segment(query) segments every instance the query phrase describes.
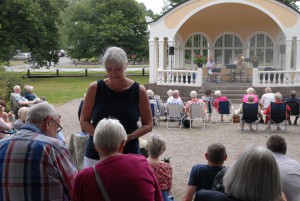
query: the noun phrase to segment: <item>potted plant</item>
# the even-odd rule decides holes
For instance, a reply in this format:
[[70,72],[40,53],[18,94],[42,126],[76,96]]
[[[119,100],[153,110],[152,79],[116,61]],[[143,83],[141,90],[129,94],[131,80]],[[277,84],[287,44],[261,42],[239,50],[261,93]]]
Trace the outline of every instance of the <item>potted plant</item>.
[[202,68],[203,64],[207,62],[207,61],[206,57],[201,55],[202,54],[198,54],[196,55],[195,55],[194,59],[194,63],[196,63],[199,68]]

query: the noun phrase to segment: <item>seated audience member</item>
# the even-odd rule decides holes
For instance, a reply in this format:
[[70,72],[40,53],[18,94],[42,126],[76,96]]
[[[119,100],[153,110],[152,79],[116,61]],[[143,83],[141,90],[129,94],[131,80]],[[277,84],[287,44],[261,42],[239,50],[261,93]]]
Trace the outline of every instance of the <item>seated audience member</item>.
[[282,184],[283,191],[288,201],[299,201],[300,199],[300,163],[286,156],[287,146],[286,140],[282,137],[278,135],[273,135],[268,139],[266,144],[268,149],[272,151],[275,158],[277,162],[279,168]]
[[13,87],[13,91],[14,91],[12,94],[12,95],[16,101],[20,106],[27,106],[31,105],[35,103],[35,101],[30,101],[25,98],[21,96],[21,87],[17,85]]
[[272,91],[270,87],[266,87],[265,90],[265,94],[263,94],[261,98],[259,103],[263,106],[264,110],[265,110],[269,107],[270,103],[275,101],[274,99],[274,95],[276,94],[272,93]]
[[[228,101],[228,98],[226,96],[222,96],[221,92],[222,91],[218,90],[214,92],[215,97],[214,102],[214,107],[218,109],[218,105],[219,105],[218,103],[222,101]],[[224,121],[223,116],[222,114],[221,117],[221,121]]]
[[214,143],[210,145],[209,146],[205,155],[206,160],[207,159],[208,163],[206,164],[200,164],[193,166],[193,167],[190,174],[188,185],[186,189],[182,198],[182,201],[191,201],[196,191],[203,189],[209,190],[212,189],[213,182],[215,178],[215,177],[224,167],[223,165],[227,158],[226,150],[224,146],[220,143]]
[[211,119],[212,111],[212,107],[214,100],[213,102],[212,91],[211,89],[205,89],[204,96],[202,96],[202,100],[205,102],[207,110],[208,116],[208,120],[210,123]]
[[56,138],[56,134],[60,127],[60,118],[53,106],[46,103],[43,103],[34,105],[28,109],[25,124],[21,126],[20,130],[16,133],[11,135],[0,141],[0,161],[1,159],[0,168],[2,177],[1,182],[2,190],[6,192],[2,194],[0,200],[71,200],[74,188],[74,183],[77,172],[76,168],[70,155],[67,147]]
[[170,88],[167,92],[168,97],[167,102],[172,99],[173,99],[172,92],[174,91],[171,89]]
[[158,100],[157,101],[154,97],[154,92],[153,91],[149,89],[148,91],[147,89],[147,93],[150,103],[152,102],[150,101],[155,101],[157,105],[158,113],[159,115],[160,113],[160,108]]
[[27,100],[32,101],[33,101],[39,97],[37,96],[36,95],[33,91],[33,86],[25,85],[24,90],[25,88],[25,94],[24,96]]
[[197,97],[197,93],[196,91],[192,91],[190,92],[191,100],[186,103],[185,109],[188,114],[189,117],[190,115],[190,110],[191,104],[196,103],[203,104],[203,111],[201,112],[206,113],[207,111],[206,106],[203,101],[202,99],[198,99]]
[[[275,103],[283,103],[282,98],[282,94],[278,92],[274,95]],[[271,109],[271,105],[269,105],[267,109],[264,112],[264,113],[266,116],[266,122],[267,124],[270,118]],[[290,111],[290,108],[287,104],[286,107],[286,119],[288,119],[288,115]],[[278,126],[277,124],[277,129],[280,130],[279,124]]]
[[261,146],[255,146],[253,145],[246,148],[246,149],[239,157],[232,166],[229,167],[224,176],[223,181],[225,190],[225,194],[221,192],[217,191],[209,190],[201,190],[196,193],[195,197],[195,201],[267,201],[279,201],[284,197],[281,186],[280,173],[275,159],[271,152],[267,149]]
[[21,107],[18,111],[19,120],[18,118],[13,124],[15,131],[18,131],[20,128],[25,122],[28,109],[28,107]]
[[104,200],[103,196],[98,186],[95,174],[99,174],[109,199],[113,201],[126,200],[130,201],[147,200],[152,200],[163,201],[158,182],[151,167],[144,156],[136,154],[122,154],[126,141],[127,135],[125,130],[118,120],[103,118],[98,124],[95,130],[93,139],[94,145],[100,157],[100,161],[95,166],[83,169],[77,176],[75,182],[74,201],[89,201],[97,199],[100,200]]
[[251,87],[246,90],[247,94],[245,96],[244,94],[243,101],[244,102],[248,102],[248,96],[253,96],[254,99],[253,102],[256,103],[258,102],[258,97],[255,93],[254,95],[255,90]]
[[[246,103],[250,104],[254,104],[257,102],[254,102],[255,99],[253,95],[248,95],[247,97],[247,101]],[[242,114],[243,112],[243,103],[241,103],[239,109],[238,108],[235,112],[235,114]],[[257,114],[262,115],[262,112],[260,107],[258,105]],[[244,123],[246,122],[242,121],[241,122],[241,129],[244,129]],[[250,130],[253,130],[252,126],[252,122],[250,125]]]
[[[6,113],[5,110],[5,105],[7,105],[3,103],[1,104],[0,105],[0,131],[6,132],[10,132],[13,128],[13,126],[10,122],[10,118],[12,118],[12,114],[10,113]],[[4,138],[5,137],[9,135],[0,132],[0,139]]]
[[147,151],[149,156],[147,159],[151,166],[155,174],[159,184],[162,193],[163,199],[165,201],[171,201],[171,199],[167,197],[170,196],[170,192],[172,185],[172,168],[170,164],[160,160],[160,156],[166,149],[166,144],[164,139],[159,135],[154,135],[152,134],[147,141],[146,148]]
[[[294,90],[290,91],[290,96],[289,98],[285,98],[284,101],[287,102],[296,102],[300,103],[300,101],[297,97],[296,99],[296,92],[297,91]],[[297,121],[299,117],[300,116],[295,116],[294,125],[297,125]],[[289,115],[288,120],[289,125],[291,125],[291,120]]]
[[173,92],[172,90],[172,99],[168,100],[167,103],[168,104],[179,104],[182,108],[183,110],[184,108],[184,104],[179,95],[179,91],[178,90],[174,90]]

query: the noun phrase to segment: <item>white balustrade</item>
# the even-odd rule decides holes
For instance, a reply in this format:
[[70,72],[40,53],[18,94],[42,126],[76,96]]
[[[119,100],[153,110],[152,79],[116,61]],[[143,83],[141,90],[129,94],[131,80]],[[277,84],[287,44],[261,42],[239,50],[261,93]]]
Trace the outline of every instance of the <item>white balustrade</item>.
[[193,70],[157,70],[157,80],[156,80],[158,85],[167,85],[186,86],[202,86],[202,69],[198,69],[197,71]]

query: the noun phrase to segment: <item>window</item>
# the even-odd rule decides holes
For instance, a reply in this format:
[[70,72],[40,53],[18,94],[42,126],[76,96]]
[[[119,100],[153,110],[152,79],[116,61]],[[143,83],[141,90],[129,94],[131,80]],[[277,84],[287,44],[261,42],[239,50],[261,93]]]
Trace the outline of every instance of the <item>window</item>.
[[255,55],[257,56],[259,63],[260,66],[273,66],[274,54],[274,47],[272,39],[266,34],[262,33],[257,33],[259,34],[255,34],[250,40],[248,45],[249,51],[249,57],[251,58]]
[[216,64],[223,65],[225,65],[229,63],[233,63],[236,56],[242,54],[243,52],[243,46],[241,40],[236,36],[232,34],[224,34],[218,38],[215,44],[215,47],[214,52]]
[[200,54],[207,57],[208,55],[209,44],[207,38],[201,34],[198,34],[198,33],[191,36],[186,40],[185,45],[185,64],[187,67],[191,66],[195,66],[194,62],[193,64],[193,59],[195,55]]

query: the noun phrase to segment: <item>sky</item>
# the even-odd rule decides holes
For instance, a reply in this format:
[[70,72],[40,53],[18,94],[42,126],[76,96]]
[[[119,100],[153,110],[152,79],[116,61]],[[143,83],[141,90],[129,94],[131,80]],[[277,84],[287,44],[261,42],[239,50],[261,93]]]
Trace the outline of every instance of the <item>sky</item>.
[[140,3],[141,2],[145,4],[143,5],[145,5],[147,9],[151,9],[154,13],[159,14],[161,13],[161,9],[163,6],[163,0],[135,0]]

